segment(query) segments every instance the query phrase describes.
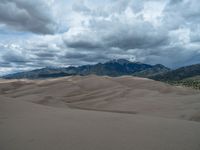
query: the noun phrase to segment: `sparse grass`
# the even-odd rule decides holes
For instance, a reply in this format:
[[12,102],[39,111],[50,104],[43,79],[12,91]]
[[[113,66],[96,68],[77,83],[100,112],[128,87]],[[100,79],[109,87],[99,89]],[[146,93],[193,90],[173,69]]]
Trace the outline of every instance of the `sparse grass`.
[[186,86],[187,87],[192,87],[192,88],[200,90],[200,76],[194,76],[196,77],[187,78],[182,80],[176,81],[167,81],[167,83],[174,85]]

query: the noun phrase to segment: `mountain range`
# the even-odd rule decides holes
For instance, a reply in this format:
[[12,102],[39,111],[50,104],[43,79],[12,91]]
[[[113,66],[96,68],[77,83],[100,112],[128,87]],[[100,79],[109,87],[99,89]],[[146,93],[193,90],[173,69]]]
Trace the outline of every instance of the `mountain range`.
[[8,79],[18,79],[25,78],[30,79],[47,78],[58,77],[74,75],[79,75],[83,76],[93,74],[102,76],[105,75],[114,77],[117,76],[128,75],[132,75],[144,77],[148,77],[150,76],[168,72],[170,69],[160,64],[155,65],[151,65],[138,62],[133,62],[123,59],[116,59],[104,63],[100,63],[93,65],[85,65],[76,67],[72,66],[63,68],[48,67],[40,69],[38,69],[30,71],[16,73],[3,76],[3,78]]
[[200,64],[197,64],[179,68],[177,69],[171,69],[160,64],[153,65],[141,63],[139,62],[132,62],[125,59],[116,59],[103,63],[99,63],[92,65],[84,65],[76,67],[73,66],[61,68],[49,67],[43,68],[30,71],[21,72],[7,75],[2,77],[2,78],[7,79],[24,79],[22,78],[31,79],[36,79],[51,78],[76,75],[84,76],[94,74],[94,75],[115,77],[125,75],[137,76],[142,77],[149,78],[154,80],[166,82],[172,84],[188,86],[200,89]]

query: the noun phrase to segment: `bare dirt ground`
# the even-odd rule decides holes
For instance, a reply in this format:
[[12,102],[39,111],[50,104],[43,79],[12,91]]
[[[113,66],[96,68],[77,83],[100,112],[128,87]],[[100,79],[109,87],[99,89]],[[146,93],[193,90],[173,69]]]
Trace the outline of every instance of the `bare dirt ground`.
[[147,79],[127,76],[113,78],[109,77],[87,76],[83,77],[77,76],[67,77],[54,79],[40,80],[0,80],[0,149],[3,150],[66,150],[109,150],[111,149],[118,150],[200,150],[200,91],[182,87],[177,87]]

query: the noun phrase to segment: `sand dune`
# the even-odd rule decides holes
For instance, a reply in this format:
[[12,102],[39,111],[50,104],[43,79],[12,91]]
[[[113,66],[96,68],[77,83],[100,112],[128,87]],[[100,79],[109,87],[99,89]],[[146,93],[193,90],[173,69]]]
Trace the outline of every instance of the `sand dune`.
[[83,77],[77,76],[72,77],[60,78],[55,79],[41,80],[29,81],[31,80],[11,80],[9,83],[4,81],[0,85],[0,90],[3,95],[7,97],[14,98],[17,100],[22,100],[36,103],[46,105],[54,106],[59,107],[88,109],[99,110],[119,112],[125,112],[165,117],[172,118],[176,118],[190,120],[190,119],[199,118],[196,116],[200,115],[200,91],[193,90],[188,88],[178,87],[173,86],[159,82],[143,78],[141,78],[126,76],[114,78],[109,77],[87,76]]
[[0,80],[0,149],[5,150],[42,149],[53,150],[57,149],[62,150],[70,149],[71,150],[108,150],[113,149],[118,150],[127,150],[131,149],[144,150],[189,150],[199,150],[200,148],[200,116],[200,91],[181,87],[177,87],[147,79],[126,76],[113,78],[109,77],[87,76],[83,77],[79,76],[67,77],[54,79],[40,80]]

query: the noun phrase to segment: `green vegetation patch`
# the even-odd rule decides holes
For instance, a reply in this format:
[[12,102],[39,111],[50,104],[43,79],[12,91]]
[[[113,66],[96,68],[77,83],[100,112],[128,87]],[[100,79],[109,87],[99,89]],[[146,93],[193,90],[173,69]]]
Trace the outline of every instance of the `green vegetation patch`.
[[192,77],[177,81],[166,81],[169,83],[175,85],[179,85],[188,87],[192,87],[192,88],[200,90],[200,76],[194,76],[196,77]]

